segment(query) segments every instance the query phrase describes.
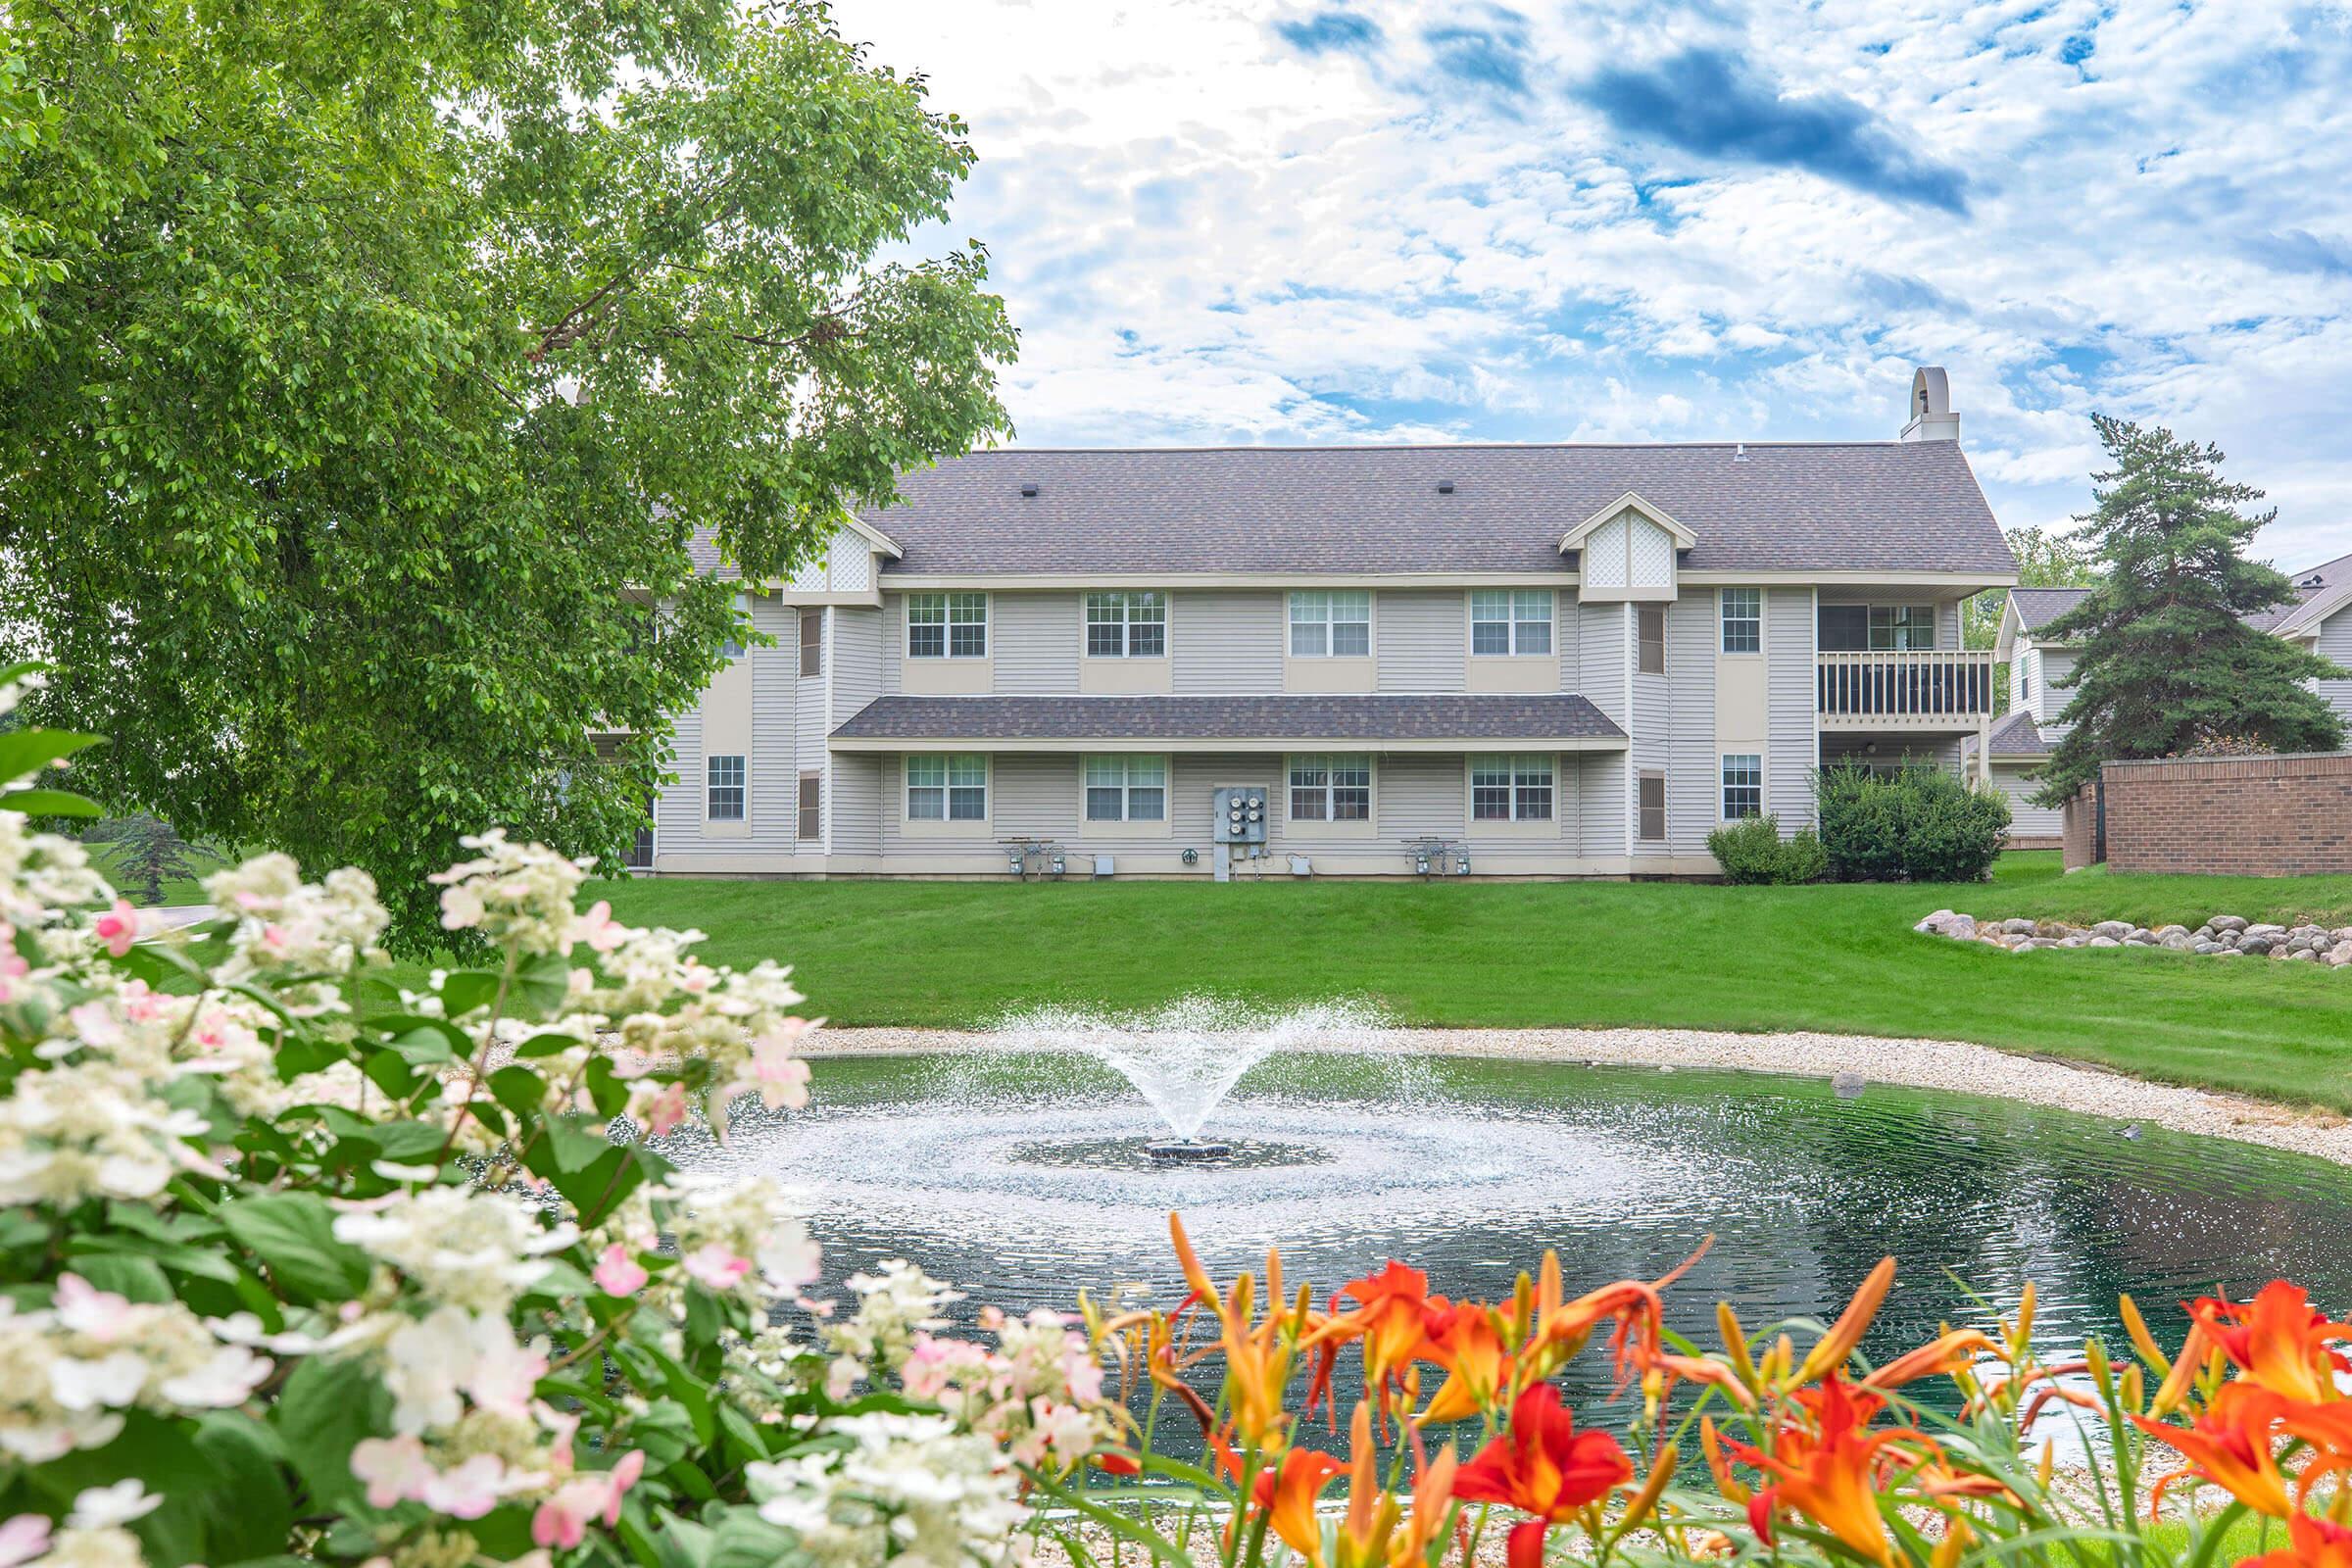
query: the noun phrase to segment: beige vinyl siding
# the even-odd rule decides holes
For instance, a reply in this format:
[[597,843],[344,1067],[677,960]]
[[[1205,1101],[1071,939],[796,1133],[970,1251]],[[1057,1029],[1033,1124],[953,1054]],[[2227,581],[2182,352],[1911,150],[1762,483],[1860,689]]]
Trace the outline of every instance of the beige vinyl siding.
[[702,845],[703,791],[705,787],[701,713],[699,708],[684,710],[676,716],[673,733],[675,778],[656,798],[656,868],[667,868],[672,856],[689,856]]
[[[797,613],[770,596],[759,596],[752,603],[755,629],[774,637],[774,645],[747,649],[752,674],[752,738],[747,756],[749,837],[728,841],[732,849],[790,852],[795,840],[798,815],[798,774],[802,764],[796,725],[800,692]],[[811,680],[810,697],[820,683]],[[822,749],[812,755],[821,761]]]
[[1075,593],[1002,592],[992,595],[991,652],[994,662],[994,692],[1011,695],[1069,695],[1078,692],[1078,664],[1081,649],[1080,599]]
[[1580,692],[1580,606],[1573,589],[1562,588],[1556,593],[1554,637],[1560,662],[1560,691],[1571,693]]
[[1375,758],[1375,803],[1377,843],[1403,856],[1403,840],[1416,837],[1461,838],[1469,822],[1463,758],[1453,754],[1398,754]]
[[1467,636],[1467,599],[1460,590],[1398,590],[1379,593],[1374,628],[1378,691],[1386,693],[1458,693],[1464,691]]
[[[2352,669],[2352,609],[2332,614],[2319,626],[2316,642],[2317,651],[2345,669]],[[2352,679],[2315,681],[2315,689],[2348,724],[2352,726]]]
[[1764,809],[1777,816],[1784,834],[1812,823],[1815,814],[1809,776],[1817,760],[1816,606],[1813,590],[1806,588],[1773,588],[1765,591],[1763,612],[1769,719]]
[[[1624,602],[1579,603],[1576,624],[1578,690],[1611,720],[1626,728],[1633,715],[1627,710],[1626,692],[1631,631],[1630,609]],[[1591,857],[1621,857],[1626,854],[1632,805],[1629,765],[1625,752],[1587,753],[1576,766],[1578,842],[1581,854]]]
[[1235,591],[1181,592],[1171,595],[1169,634],[1173,691],[1180,695],[1276,694],[1283,690],[1286,600],[1280,591]]
[[1706,837],[1716,824],[1719,805],[1715,740],[1716,607],[1713,595],[1690,591],[1665,607],[1666,678],[1673,707],[1666,768],[1667,848],[1680,857],[1706,854]]
[[2063,834],[2063,812],[2059,808],[2035,807],[2030,803],[2040,784],[2024,776],[2034,764],[1996,763],[1992,769],[1992,783],[2011,802],[2011,837],[2056,838]]
[[[836,606],[830,612],[826,734],[880,697],[885,674],[897,665],[890,654],[888,615],[884,610]],[[802,854],[871,854],[878,842],[877,791],[870,766],[851,767],[847,754],[835,758],[821,738],[815,750],[803,753],[802,766],[824,769],[828,776],[821,803],[827,819],[827,837],[799,846]]]
[[833,757],[823,806],[827,814],[831,854],[841,856],[866,856],[880,853],[883,841],[881,825],[886,796],[897,780],[896,759],[874,754],[842,753]]
[[2037,651],[2034,686],[2031,705],[2038,725],[2055,720],[2073,701],[2076,691],[2073,686],[2060,687],[2057,683],[2072,676],[2077,662],[2077,651],[2070,649],[2046,648]]

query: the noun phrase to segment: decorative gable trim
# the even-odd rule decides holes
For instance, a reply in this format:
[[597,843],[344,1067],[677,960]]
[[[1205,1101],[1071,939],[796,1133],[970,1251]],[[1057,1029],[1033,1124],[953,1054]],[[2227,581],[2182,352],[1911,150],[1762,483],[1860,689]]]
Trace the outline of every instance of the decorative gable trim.
[[1561,553],[1582,549],[1584,542],[1589,535],[1626,511],[1633,510],[1673,536],[1677,551],[1693,548],[1697,543],[1697,536],[1668,513],[1648,502],[1636,492],[1630,490],[1585,519],[1563,536],[1558,547]]
[[843,519],[843,526],[866,539],[875,551],[894,559],[904,559],[904,550],[885,533],[852,514],[846,514]]
[[2352,601],[2352,580],[2324,592],[2294,609],[2272,628],[2275,634],[2285,638],[2315,640],[2323,624]]

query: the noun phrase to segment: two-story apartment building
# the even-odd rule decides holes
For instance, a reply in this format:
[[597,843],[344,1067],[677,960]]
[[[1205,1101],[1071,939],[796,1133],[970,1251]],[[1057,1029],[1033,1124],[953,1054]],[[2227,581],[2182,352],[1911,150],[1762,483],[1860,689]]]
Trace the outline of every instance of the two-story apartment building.
[[[2012,844],[2022,848],[2057,847],[2062,835],[2061,811],[2030,804],[2037,785],[2034,775],[2067,730],[2060,717],[2075,694],[2067,684],[2080,650],[2073,642],[2049,638],[2045,629],[2088,594],[2087,588],[2019,588],[2008,594],[1993,657],[2009,666],[2008,711],[1994,723],[1986,740],[1990,779],[2012,802]],[[2343,667],[2352,667],[2352,556],[2290,574],[2295,598],[2252,617],[2251,624],[2319,652]],[[2314,688],[2352,725],[2352,681],[2320,681]],[[1967,748],[1972,765],[1976,748]]]
[[1811,817],[1810,770],[1825,761],[1933,756],[1952,765],[1991,717],[1991,654],[1959,649],[1962,601],[2014,580],[2015,564],[1960,447],[1941,371],[1914,375],[1909,421],[1898,439],[1867,442],[993,451],[905,476],[903,505],[851,519],[791,579],[744,585],[745,608],[775,645],[747,649],[677,722],[678,778],[660,798],[639,858],[658,874],[1004,876],[1011,867],[1152,876],[1245,874],[1618,876],[1713,872],[1705,836],[1726,821],[1770,812],[1789,831]]

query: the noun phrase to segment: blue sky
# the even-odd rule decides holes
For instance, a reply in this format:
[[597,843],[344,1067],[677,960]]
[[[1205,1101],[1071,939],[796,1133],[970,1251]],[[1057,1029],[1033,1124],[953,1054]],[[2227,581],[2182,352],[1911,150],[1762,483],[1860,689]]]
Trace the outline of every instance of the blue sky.
[[1492,4],[1485,0],[839,0],[841,26],[968,122],[981,160],[948,225],[924,240],[982,239],[1024,339],[1004,390],[1023,445],[1884,438],[1899,425],[1912,364],[1946,366],[1972,462],[2003,522],[2058,525],[2088,504],[2092,410],[2158,421],[2220,446],[2280,511],[2257,550],[2291,567],[2352,552],[2352,16],[2344,4],[2064,0]]

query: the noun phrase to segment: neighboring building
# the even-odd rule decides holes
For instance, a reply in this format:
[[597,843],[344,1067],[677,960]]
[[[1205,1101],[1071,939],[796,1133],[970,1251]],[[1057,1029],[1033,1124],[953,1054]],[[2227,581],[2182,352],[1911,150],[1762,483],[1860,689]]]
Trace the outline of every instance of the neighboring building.
[[[1960,448],[1941,370],[1917,372],[1902,438],[1879,442],[987,452],[905,476],[903,506],[853,519],[794,577],[745,591],[753,621],[775,639],[735,661],[676,727],[678,781],[662,794],[642,858],[656,872],[710,875],[1004,875],[1019,855],[1033,873],[1059,854],[1070,874],[1212,875],[1229,855],[1259,873],[1610,876],[1712,873],[1705,836],[1726,820],[1772,811],[1788,832],[1811,819],[1814,767],[1929,757],[1952,767],[1992,717],[1992,653],[1960,649],[1963,601],[2014,581],[2015,564]],[[1233,789],[1264,802],[1257,816],[1227,817]]]
[[[2044,637],[2042,630],[2084,599],[2088,588],[2016,588],[2009,593],[1993,656],[2009,665],[2008,713],[1992,727],[1987,745],[1991,780],[2012,800],[2012,845],[2024,848],[2058,848],[2061,834],[2061,811],[2029,804],[2038,782],[2032,777],[2070,727],[2058,722],[2074,692],[2063,684],[2073,672],[2080,648]],[[2311,648],[2352,669],[2352,556],[2290,575],[2296,590],[2296,599],[2251,618],[2251,624]],[[2352,680],[2317,682],[2315,689],[2352,724]],[[1966,748],[1973,765],[1974,742]]]

